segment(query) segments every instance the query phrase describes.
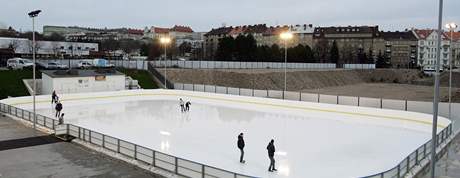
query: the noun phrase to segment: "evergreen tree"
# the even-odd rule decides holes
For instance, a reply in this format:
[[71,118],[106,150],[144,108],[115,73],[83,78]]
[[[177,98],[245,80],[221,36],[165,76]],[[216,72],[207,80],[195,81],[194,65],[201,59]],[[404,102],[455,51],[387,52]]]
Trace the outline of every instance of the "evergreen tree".
[[232,60],[234,55],[235,47],[235,40],[231,37],[225,37],[221,39],[220,39],[218,44],[218,48],[216,52],[216,56],[217,60],[225,61],[226,60]]
[[339,60],[339,50],[336,42],[334,39],[332,46],[330,50],[330,60],[328,60],[332,63],[336,63],[337,64]]

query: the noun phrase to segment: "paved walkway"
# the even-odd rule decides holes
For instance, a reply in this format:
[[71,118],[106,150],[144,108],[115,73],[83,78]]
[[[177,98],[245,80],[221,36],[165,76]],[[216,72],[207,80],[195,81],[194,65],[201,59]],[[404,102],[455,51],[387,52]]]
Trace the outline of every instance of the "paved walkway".
[[[446,154],[437,162],[436,167],[435,177],[438,178],[459,178],[460,176],[460,134],[453,139],[449,148],[448,149],[448,153]],[[424,173],[420,176],[417,178],[429,178],[431,174],[430,173],[428,169],[426,169]]]
[[102,154],[93,151],[78,145],[62,141],[39,131],[34,132],[33,129],[29,128],[14,120],[0,115],[0,178],[27,178],[50,177],[63,177],[67,178],[90,177],[145,178],[160,178],[160,177],[129,164],[114,159]]

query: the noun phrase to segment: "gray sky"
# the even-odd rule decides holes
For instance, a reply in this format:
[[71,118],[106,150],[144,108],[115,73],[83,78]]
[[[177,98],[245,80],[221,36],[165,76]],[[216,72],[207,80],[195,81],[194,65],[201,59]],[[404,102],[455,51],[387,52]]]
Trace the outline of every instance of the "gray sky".
[[[0,23],[25,31],[31,29],[31,22],[26,13],[37,8],[43,10],[38,19],[37,25],[40,32],[43,25],[78,26],[105,28],[122,27],[141,28],[148,26],[163,26],[170,27],[176,24],[189,25],[196,31],[206,31],[220,26],[224,23],[228,25],[259,24],[275,25],[280,24],[300,24],[311,23],[315,26],[379,25],[384,30],[403,30],[410,27],[423,28],[437,28],[438,0],[1,0],[0,11]],[[444,0],[444,22],[451,21],[460,23],[460,0]]]

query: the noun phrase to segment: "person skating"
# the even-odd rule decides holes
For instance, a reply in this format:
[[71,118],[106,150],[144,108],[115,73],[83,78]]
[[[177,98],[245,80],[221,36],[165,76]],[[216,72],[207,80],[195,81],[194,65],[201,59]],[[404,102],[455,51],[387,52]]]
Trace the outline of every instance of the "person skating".
[[243,137],[243,133],[240,133],[238,136],[238,138],[237,145],[240,150],[240,163],[245,163],[245,160],[243,159],[244,157],[244,152],[245,142]]
[[62,113],[59,118],[58,123],[59,121],[59,125],[65,124],[64,123],[64,113]]
[[57,102],[57,95],[55,91],[54,90],[52,94],[51,98],[52,96],[51,104],[53,104]]
[[191,102],[189,101],[187,101],[185,105],[185,110],[187,111],[191,110],[190,109]]
[[275,151],[274,140],[272,139],[269,143],[267,147],[268,154],[270,161],[269,169],[268,170],[269,172],[276,171],[278,170],[276,169],[275,168],[275,162],[274,155]]
[[180,98],[180,102],[181,112],[184,112],[185,111],[184,102],[182,99],[183,98]]
[[60,101],[58,101],[55,107],[56,112],[55,117],[59,117],[60,115],[60,113],[63,108],[63,107]]

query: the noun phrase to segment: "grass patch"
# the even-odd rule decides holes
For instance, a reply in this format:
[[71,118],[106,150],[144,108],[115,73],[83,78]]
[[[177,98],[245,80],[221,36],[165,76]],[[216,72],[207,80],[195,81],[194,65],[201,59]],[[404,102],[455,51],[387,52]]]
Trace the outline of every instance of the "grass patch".
[[117,70],[131,77],[135,80],[138,80],[140,86],[144,89],[155,89],[159,88],[157,84],[156,84],[154,80],[151,76],[148,71],[131,69],[127,69],[119,68]]
[[[15,97],[18,96],[28,96],[29,94],[22,80],[25,79],[33,79],[32,70],[0,70],[0,99],[3,99],[8,97],[9,96]],[[37,78],[41,78],[41,74],[37,70],[37,74],[36,76]]]

